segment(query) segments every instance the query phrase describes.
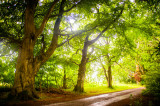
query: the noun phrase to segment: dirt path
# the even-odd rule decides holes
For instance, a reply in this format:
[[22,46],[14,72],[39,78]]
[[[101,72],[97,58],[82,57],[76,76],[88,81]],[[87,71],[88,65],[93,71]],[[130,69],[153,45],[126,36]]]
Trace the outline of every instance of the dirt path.
[[86,98],[70,101],[67,102],[55,103],[47,105],[43,105],[46,106],[109,106],[107,105],[112,106],[110,105],[114,106],[114,105],[117,106],[117,105],[120,106],[124,106],[126,102],[130,101],[131,100],[137,96],[141,94],[142,90],[146,88],[140,87],[142,88],[131,89],[118,92],[111,93],[99,95],[98,96],[94,96]]

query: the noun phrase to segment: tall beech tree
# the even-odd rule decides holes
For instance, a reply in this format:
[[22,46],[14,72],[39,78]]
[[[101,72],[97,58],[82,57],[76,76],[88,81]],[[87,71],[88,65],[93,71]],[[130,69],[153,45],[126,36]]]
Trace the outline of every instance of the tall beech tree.
[[[119,36],[117,38],[111,37],[110,37],[105,40],[106,44],[100,45],[99,49],[100,49],[101,55],[104,57],[101,57],[100,62],[101,65],[105,76],[105,78],[107,81],[108,87],[110,88],[114,87],[112,85],[113,82],[112,81],[112,67],[116,64],[117,64],[121,67],[122,66],[118,64],[118,60],[119,62],[120,58],[126,56],[124,55],[128,53],[125,52],[129,52],[129,49],[130,45],[125,42],[123,37]],[[117,42],[124,42],[120,44],[119,43],[115,43]],[[103,49],[101,48],[100,47],[103,47]]]
[[106,55],[107,59],[107,65],[108,65],[107,69],[105,68],[101,60],[100,60],[104,73],[106,79],[108,83],[108,87],[111,88],[112,88],[112,72],[111,68],[112,62],[111,64],[112,60],[111,62],[112,59],[109,55],[109,54]]
[[[104,20],[100,22],[102,23],[98,25],[101,27],[96,26],[95,28],[92,32],[87,33],[85,38],[83,47],[82,52],[81,63],[80,61],[78,72],[78,76],[77,83],[74,89],[75,92],[84,92],[84,85],[85,75],[86,69],[86,65],[89,59],[89,56],[92,54],[88,53],[87,53],[89,46],[95,43],[99,38],[103,36],[103,35],[114,23],[118,21],[118,20],[122,14],[124,9],[125,3],[124,3],[121,5],[120,6],[118,1],[117,5],[120,7],[117,7],[121,9],[119,9],[115,8],[111,13],[114,13],[107,17],[107,20],[106,19],[102,19],[104,18],[103,16],[101,17],[98,16],[97,18],[99,18],[96,20],[100,21],[98,20]],[[97,32],[97,36],[95,38],[91,35],[93,34],[94,36],[94,33],[95,35],[94,30],[96,31],[97,30],[99,30],[99,32]],[[103,14],[104,10],[102,13],[99,13],[99,9],[97,12],[98,14]],[[105,21],[106,21],[108,22],[105,24],[101,24]],[[102,29],[101,31],[98,29]],[[108,15],[110,14],[105,13]],[[103,6],[102,8],[104,9]],[[96,21],[95,22],[96,24]]]
[[110,47],[110,43],[109,39],[111,38],[107,38],[106,45],[104,45],[108,48],[107,49],[103,49],[102,51],[104,54],[103,53],[104,57],[106,57],[105,61],[107,62],[105,62],[107,65],[107,70],[104,65],[104,63],[103,65],[101,58],[100,61],[101,65],[103,69],[105,77],[107,81],[109,89],[110,88],[112,88],[112,70],[111,69],[113,62],[112,63],[113,59],[114,58],[118,55],[116,54],[115,54],[109,51]]
[[[115,36],[111,35],[105,33],[112,29],[111,33],[119,33],[119,35],[124,33],[129,34],[133,37],[132,32],[143,30],[143,33],[153,34],[153,37],[157,43],[155,45],[152,41],[152,50],[153,48],[155,53],[151,54],[145,51],[148,57],[147,58],[148,63],[151,63],[147,67],[152,70],[157,70],[159,66],[160,43],[159,36],[159,27],[160,23],[159,16],[159,1],[155,0],[151,2],[148,0],[136,0],[136,4],[137,3],[141,4],[139,6],[129,2],[131,0],[0,0],[0,45],[2,41],[4,45],[11,46],[6,49],[10,49],[14,48],[14,51],[18,51],[18,56],[16,66],[15,77],[13,89],[11,94],[20,98],[26,99],[33,98],[38,98],[35,89],[35,77],[39,71],[40,68],[43,68],[42,72],[39,75],[39,83],[41,88],[42,81],[45,76],[47,80],[46,82],[47,88],[51,82],[50,78],[54,76],[55,78],[55,83],[59,86],[57,78],[61,78],[62,79],[61,75],[63,75],[63,88],[67,87],[69,82],[73,84],[76,78],[75,72],[70,71],[77,68],[73,64],[69,63],[72,61],[66,59],[70,57],[74,50],[63,47],[57,50],[57,48],[65,44],[69,44],[67,46],[74,43],[76,46],[75,48],[82,46],[82,54],[76,57],[75,57],[79,62],[78,67],[78,74],[77,83],[73,91],[80,92],[84,92],[84,85],[86,69],[86,64],[92,60],[90,60],[93,55],[98,58],[97,54],[94,54],[93,51],[89,53],[88,52],[93,45],[102,37]],[[127,45],[122,43],[126,42],[130,43],[131,42],[123,38],[120,42],[120,36],[116,36],[119,42],[117,42],[120,49],[115,51],[111,53],[105,52],[107,58],[106,62],[108,70],[108,76],[107,71],[102,63],[101,63],[103,67],[106,78],[108,81],[108,86],[112,88],[112,74],[111,70],[114,59],[117,55],[122,55],[117,53],[123,50],[123,45]],[[68,21],[70,17],[74,18],[81,23],[79,27],[80,31],[73,32],[71,26],[73,27],[74,25]],[[53,58],[47,63],[46,61],[54,54],[61,54],[62,52],[70,56],[62,55],[63,59],[57,58]],[[63,74],[58,72],[53,73],[53,64],[59,68],[58,65],[63,66]],[[1,69],[3,74],[7,70],[11,70],[13,75],[15,69],[10,69],[15,65],[11,64],[13,65],[8,67],[5,64]],[[67,76],[74,75],[74,81],[68,81],[73,79]],[[72,39],[78,36],[81,39],[77,44],[78,38]],[[50,65],[45,67],[41,67],[45,63]],[[2,50],[4,54],[0,53],[0,57],[7,53]],[[62,51],[62,49],[66,49],[67,53]],[[143,58],[146,62],[146,58],[145,54]],[[59,64],[54,64],[58,62],[55,60],[59,60]],[[137,37],[141,34],[136,33]],[[130,30],[128,33],[124,30]],[[155,56],[151,61],[149,59]],[[123,13],[124,8],[128,8],[124,11]],[[6,78],[6,75],[1,76]],[[0,65],[4,64],[2,61]],[[140,10],[146,10],[144,11],[137,11]],[[101,49],[105,50],[102,46]],[[8,50],[9,53],[13,53]],[[124,6],[125,2],[127,5]],[[144,4],[142,6],[141,2]],[[154,62],[152,66],[152,61]],[[70,32],[67,30],[71,30]],[[65,59],[68,61],[64,61]],[[155,66],[155,68],[151,67]],[[12,61],[13,64],[13,58]]]
[[[4,41],[4,40],[9,42],[10,43],[15,43],[17,44],[19,48],[18,53],[18,57],[16,67],[15,77],[14,84],[11,94],[20,98],[26,97],[26,99],[34,98],[38,98],[38,96],[36,93],[34,85],[35,79],[35,77],[40,68],[40,66],[46,62],[54,52],[56,48],[67,42],[65,41],[58,45],[58,36],[61,35],[60,32],[60,26],[62,19],[64,13],[68,12],[74,8],[78,3],[73,1],[61,0],[55,0],[51,2],[44,4],[45,9],[47,9],[47,12],[42,14],[36,13],[38,7],[39,7],[44,3],[42,3],[38,0],[12,0],[14,1],[5,2],[1,2],[2,10],[2,15],[0,24],[1,24],[0,40]],[[48,48],[44,45],[43,40],[42,41],[43,46],[42,47],[39,53],[35,57],[34,53],[34,49],[36,44],[36,42],[42,33],[49,19],[50,18],[51,18],[55,20],[53,31],[53,34],[51,42]],[[42,16],[44,15],[43,19],[42,17],[42,22],[37,24],[35,22],[37,18],[38,15]],[[13,11],[17,10],[17,14],[15,13],[14,12],[12,16],[12,9]],[[14,19],[11,22],[10,17]],[[19,24],[23,25],[19,28]],[[73,34],[69,34],[71,35],[75,35],[75,33]],[[22,33],[19,34],[18,31]],[[5,15],[6,10],[7,12]]]
[[21,48],[20,46],[19,51],[18,58],[16,68],[15,79],[12,93],[15,95],[23,94],[23,92],[28,92],[25,94],[27,94],[29,98],[36,97],[36,98],[38,97],[36,93],[35,92],[34,81],[35,83],[35,77],[41,65],[52,55],[55,50],[57,46],[58,34],[60,23],[62,17],[62,13],[64,6],[64,0],[61,4],[60,10],[59,11],[60,15],[57,19],[55,23],[54,30],[53,39],[52,37],[52,42],[48,50],[35,57],[34,58],[33,52],[35,44],[37,39],[41,34],[48,20],[48,19],[56,4],[59,0],[55,0],[52,4],[51,8],[49,9],[47,14],[46,14],[40,27],[41,28],[36,29],[34,21],[34,16],[38,2],[38,0],[26,0],[25,20],[24,29],[24,36],[21,43]]

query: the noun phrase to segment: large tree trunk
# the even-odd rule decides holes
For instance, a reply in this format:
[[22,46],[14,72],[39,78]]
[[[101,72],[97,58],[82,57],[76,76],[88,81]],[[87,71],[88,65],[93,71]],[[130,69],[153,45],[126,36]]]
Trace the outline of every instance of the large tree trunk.
[[79,65],[78,76],[77,83],[74,89],[75,92],[79,92],[80,93],[84,92],[84,85],[85,75],[86,67],[86,63],[82,63]]
[[[32,39],[27,38],[23,40],[23,43],[21,48],[20,48],[17,62],[15,75],[15,79],[13,88],[13,92],[12,93],[16,96],[18,96],[22,99],[27,99],[34,98],[36,97],[37,99],[37,96],[35,92],[34,81],[35,83],[35,77],[37,73],[38,69],[39,70],[41,63],[34,59],[33,54],[34,43],[33,39]],[[29,35],[29,37],[33,37],[32,36],[33,33]],[[22,96],[19,96],[20,94]]]
[[108,87],[111,88],[112,88],[112,77],[111,64],[111,58],[109,54],[107,54],[107,58],[108,68]]
[[34,46],[37,38],[36,35],[36,31],[34,23],[34,14],[36,6],[38,2],[38,0],[33,0],[35,1],[29,0],[31,1],[27,1],[27,6],[25,12],[25,18],[24,37],[20,47],[17,61],[16,68],[14,84],[13,89],[11,94],[19,98],[20,99],[25,99],[38,98],[37,94],[36,94],[34,85],[35,79],[36,74],[40,67],[40,63],[36,60],[34,59],[33,52]]
[[[38,95],[36,93],[34,84],[35,82],[35,77],[36,73],[34,72],[37,71],[33,69],[31,65],[26,64],[22,63],[23,64],[17,64],[21,66],[17,66],[16,72],[15,75],[15,79],[13,88],[12,92],[12,96],[13,95],[19,98],[20,99],[28,100],[29,99],[38,98]],[[28,61],[23,61],[26,62]],[[25,68],[27,69],[24,69]]]
[[[45,16],[44,17],[43,21],[39,29],[36,29],[34,23],[34,18],[35,10],[39,0],[25,0],[26,4],[25,16],[24,35],[24,37],[20,46],[17,62],[16,67],[15,77],[14,84],[11,94],[13,96],[15,96],[19,98],[19,99],[23,99],[28,100],[26,99],[38,98],[38,96],[36,93],[34,84],[35,82],[35,77],[41,65],[46,62],[49,58],[54,52],[57,47],[58,37],[59,28],[63,12],[59,15],[56,21],[54,28],[54,32],[51,44],[49,48],[46,52],[42,51],[45,49],[42,49],[40,54],[38,56],[34,56],[33,50],[37,39],[43,31],[44,28],[55,5],[59,0],[55,0]],[[61,5],[60,11],[62,11],[63,7]],[[64,3],[65,2],[61,3],[64,4]],[[64,1],[66,0],[62,0]]]
[[79,92],[80,93],[84,92],[84,83],[85,77],[86,65],[88,58],[87,60],[87,55],[88,45],[89,47],[87,40],[88,42],[88,37],[86,37],[86,43],[85,41],[84,46],[82,52],[82,56],[81,63],[79,65],[78,76],[77,83],[74,89],[75,92]]
[[35,83],[35,77],[40,67],[40,63],[35,60],[34,61],[33,54],[33,48],[34,44],[32,43],[32,39],[24,39],[22,46],[19,51],[19,53],[16,67],[15,78],[12,94],[20,98],[21,99],[29,99],[33,98],[38,97],[35,92],[34,81]]

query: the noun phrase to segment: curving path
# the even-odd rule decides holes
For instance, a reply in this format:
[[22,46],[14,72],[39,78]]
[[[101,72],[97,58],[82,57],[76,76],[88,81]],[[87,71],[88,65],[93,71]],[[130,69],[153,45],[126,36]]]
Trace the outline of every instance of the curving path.
[[[142,88],[131,89],[117,92],[105,94],[99,95],[98,96],[94,96],[86,98],[76,100],[65,102],[57,103],[46,105],[44,106],[105,106],[114,105],[114,103],[117,103],[126,99],[136,97],[134,96],[140,95],[143,89],[145,89],[144,87],[140,87]],[[121,104],[117,105],[120,106],[120,105]]]

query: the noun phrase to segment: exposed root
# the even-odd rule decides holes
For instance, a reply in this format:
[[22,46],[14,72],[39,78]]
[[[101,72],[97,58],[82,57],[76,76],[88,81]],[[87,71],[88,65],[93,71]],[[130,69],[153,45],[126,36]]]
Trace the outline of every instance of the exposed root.
[[84,88],[83,87],[79,87],[76,85],[74,89],[74,91],[80,93],[84,93]]
[[28,100],[39,99],[39,96],[35,90],[25,90],[19,93],[14,92],[16,91],[13,92],[13,91],[9,94],[8,98],[12,100],[14,99],[19,100]]

